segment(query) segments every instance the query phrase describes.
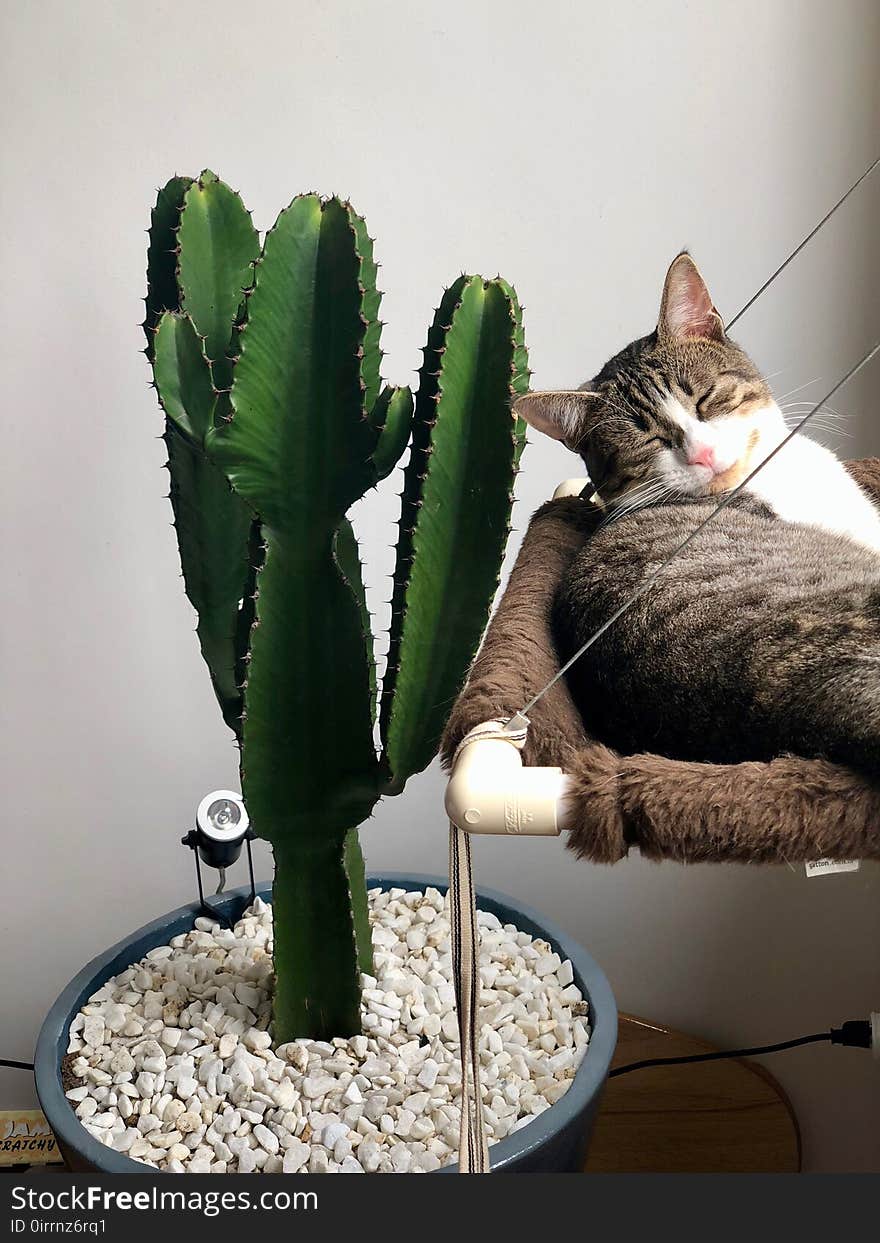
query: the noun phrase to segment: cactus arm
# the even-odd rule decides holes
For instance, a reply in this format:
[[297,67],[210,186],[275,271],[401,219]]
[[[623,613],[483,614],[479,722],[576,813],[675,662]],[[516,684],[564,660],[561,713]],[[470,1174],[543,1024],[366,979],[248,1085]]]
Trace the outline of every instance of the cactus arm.
[[180,309],[180,297],[177,282],[177,231],[186,193],[192,182],[191,178],[173,177],[158,192],[156,203],[152,211],[149,235],[147,266],[147,295],[145,299],[146,314],[143,326],[147,343],[145,352],[149,361],[153,360],[154,335],[163,311]]
[[197,636],[226,725],[238,735],[243,708],[237,667],[240,653],[239,617],[248,571],[248,538],[252,517],[239,498],[234,496],[225,477],[169,420],[165,435],[171,484],[170,491],[186,594],[198,614]]
[[[501,277],[496,277],[498,283],[510,300],[514,326],[514,354],[511,387],[515,398],[528,393],[531,371],[529,367],[528,352],[525,339],[524,322],[521,305],[514,287]],[[521,457],[527,442],[527,424],[521,416],[515,416],[515,438],[516,442],[515,465],[518,470]]]
[[[204,350],[210,346],[220,360],[219,367],[231,367],[228,351],[233,325],[258,242],[249,217],[237,196],[210,174],[199,179],[173,178],[159,193],[150,228],[146,330],[155,383],[165,412],[170,492],[186,593],[199,615],[197,634],[224,719],[236,735],[240,734],[242,706],[241,683],[251,617],[252,559],[260,540],[254,538],[252,512],[231,490],[225,476],[204,454],[204,440],[215,416],[217,377]],[[189,304],[203,326],[179,311]]]
[[176,239],[179,249],[177,278],[181,294],[181,305],[190,315],[204,344],[204,351],[210,363],[215,387],[219,390],[229,389],[232,376],[232,361],[229,354],[231,336],[246,289],[251,284],[253,263],[259,254],[259,237],[239,196],[210,172],[206,171],[186,190]]
[[180,433],[198,448],[202,448],[207,431],[212,421],[215,398],[209,365],[202,351],[202,345],[189,317],[166,310],[160,317],[155,332],[153,352],[153,367],[154,379],[164,411]]
[[225,470],[235,488],[262,517],[266,560],[258,575],[257,617],[251,640],[245,732],[247,802],[256,831],[267,838],[340,836],[365,817],[376,797],[375,755],[369,706],[369,673],[359,605],[332,555],[334,535],[348,508],[374,481],[369,458],[376,438],[363,415],[358,356],[364,329],[353,228],[344,205],[309,195],[295,199],[269,234],[256,273],[231,396],[232,420],[208,432],[208,449]]
[[360,261],[359,280],[362,291],[362,303],[361,312],[365,325],[362,343],[361,374],[364,408],[369,415],[380,393],[380,372],[382,353],[380,347],[382,323],[378,316],[382,296],[377,287],[378,266],[374,257],[373,240],[368,233],[365,220],[346,204],[355,237],[356,250]]
[[371,418],[374,425],[379,431],[379,438],[372,456],[379,481],[386,478],[392,471],[402,455],[410,436],[413,418],[413,401],[410,389],[404,386],[399,388],[385,387],[373,408]]
[[242,709],[240,661],[247,636],[242,627],[242,616],[247,604],[250,556],[248,546],[252,515],[242,500],[233,493],[224,474],[204,455],[203,440],[212,419],[214,396],[208,364],[189,318],[167,311],[160,318],[155,335],[153,366],[156,386],[167,417],[165,439],[170,477],[170,493],[186,594],[198,614],[197,636],[225,722],[235,733],[239,732]]
[[380,730],[383,746],[382,767],[387,774],[387,737],[398,674],[405,609],[406,591],[412,566],[414,529],[418,518],[423,477],[427,469],[436,402],[439,397],[438,384],[444,336],[467,279],[462,276],[446,289],[428,331],[412,425],[410,453],[404,472],[395,566],[392,580],[391,619],[389,630],[389,644],[380,700]]
[[515,449],[515,426],[511,413],[516,327],[511,299],[499,282],[473,277],[459,280],[442,301],[429,334],[416,405],[413,444],[405,474],[400,536],[394,582],[389,670],[384,681],[380,719],[386,769],[391,772],[390,793],[400,789],[408,776],[425,768],[435,753],[443,723],[479,642],[497,585],[509,524]]
[[370,458],[377,436],[365,417],[360,386],[359,356],[364,329],[359,284],[360,261],[353,245],[354,232],[347,209],[334,198],[324,203],[315,195],[303,195],[293,201],[267,236],[248,307],[248,321],[239,338],[241,348],[232,395],[232,420],[209,433],[209,444],[236,488],[261,514],[267,527],[279,534],[295,533],[304,551],[325,545],[351,504],[376,481]]

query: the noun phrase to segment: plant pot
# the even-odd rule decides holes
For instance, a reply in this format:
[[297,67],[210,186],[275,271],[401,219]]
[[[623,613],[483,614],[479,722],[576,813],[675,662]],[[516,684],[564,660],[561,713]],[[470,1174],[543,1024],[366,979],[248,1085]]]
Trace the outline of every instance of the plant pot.
[[[546,939],[561,957],[571,959],[575,982],[589,1003],[592,1032],[588,1049],[565,1096],[527,1125],[491,1147],[493,1172],[579,1172],[583,1167],[591,1131],[617,1038],[617,1010],[611,989],[601,969],[579,945],[533,910],[504,895],[480,888],[476,893],[480,907],[525,932]],[[176,935],[189,930],[198,912],[196,903],[179,908],[128,936],[84,967],[65,988],[50,1011],[39,1034],[35,1057],[35,1080],[40,1103],[70,1170],[109,1173],[156,1173],[152,1167],[110,1149],[91,1136],[80,1123],[62,1089],[59,1067],[67,1049],[69,1025],[83,1004],[106,981]],[[447,884],[436,876],[388,873],[367,878],[371,887],[417,890],[432,886],[445,893]],[[250,893],[239,888],[217,900],[216,906],[233,920],[238,918]],[[272,889],[263,885],[259,895],[269,901]],[[445,1166],[437,1173],[456,1173],[456,1166]]]

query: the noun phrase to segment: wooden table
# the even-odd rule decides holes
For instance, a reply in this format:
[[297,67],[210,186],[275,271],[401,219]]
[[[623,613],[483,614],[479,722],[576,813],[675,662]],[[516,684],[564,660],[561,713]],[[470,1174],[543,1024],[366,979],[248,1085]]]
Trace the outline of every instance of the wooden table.
[[[735,1060],[644,1069],[608,1081],[585,1168],[585,1172],[799,1172],[801,1160],[800,1136],[796,1118],[784,1091],[770,1073],[754,1062]],[[713,1045],[633,1016],[620,1015],[617,1047],[612,1065],[618,1066],[649,1058],[687,1055],[712,1051]]]

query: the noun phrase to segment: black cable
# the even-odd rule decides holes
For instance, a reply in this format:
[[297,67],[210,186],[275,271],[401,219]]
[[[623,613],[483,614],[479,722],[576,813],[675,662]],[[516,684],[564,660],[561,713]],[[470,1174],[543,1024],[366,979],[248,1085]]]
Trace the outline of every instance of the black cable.
[[5,1059],[0,1059],[0,1066],[17,1069],[34,1071],[34,1064],[29,1062]]
[[715,1061],[734,1058],[745,1058],[774,1053],[809,1044],[828,1042],[851,1047],[872,1048],[872,1026],[870,1021],[855,1020],[846,1022],[839,1028],[833,1028],[829,1032],[813,1034],[774,1044],[741,1049],[711,1052],[703,1054],[647,1059],[615,1068],[609,1072],[609,1078],[650,1067]]

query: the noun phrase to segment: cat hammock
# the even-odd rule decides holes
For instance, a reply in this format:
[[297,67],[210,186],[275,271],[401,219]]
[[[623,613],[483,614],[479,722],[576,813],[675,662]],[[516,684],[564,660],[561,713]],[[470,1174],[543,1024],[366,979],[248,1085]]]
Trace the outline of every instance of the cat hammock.
[[[601,521],[602,512],[578,494],[585,479],[566,484],[532,518],[510,578],[467,681],[450,714],[440,752],[451,773],[445,800],[450,820],[450,886],[453,972],[459,1025],[462,1090],[459,1172],[486,1173],[490,1166],[480,1087],[477,950],[478,940],[469,833],[552,834],[567,830],[570,846],[579,857],[598,863],[615,863],[635,847],[647,858],[683,862],[793,863],[825,859],[880,859],[880,788],[846,767],[823,760],[784,756],[765,762],[718,764],[679,761],[652,754],[622,756],[591,737],[562,677],[550,626],[551,604],[562,575]],[[847,463],[855,480],[880,504],[880,457]],[[520,706],[530,704],[527,720]]]
[[[440,752],[451,773],[445,800],[450,820],[450,887],[453,973],[459,1026],[462,1085],[459,1172],[486,1173],[490,1168],[480,1086],[477,953],[479,940],[470,854],[470,833],[548,835],[567,830],[570,846],[579,858],[613,864],[635,847],[647,858],[683,862],[793,863],[825,859],[880,859],[880,788],[847,768],[824,760],[784,756],[765,762],[718,764],[679,761],[652,754],[622,756],[591,737],[562,677],[550,625],[551,605],[561,577],[602,519],[601,510],[579,495],[585,479],[566,484],[532,517],[508,584],[465,685],[450,715]],[[847,464],[856,481],[880,504],[880,457]]]
[[[634,847],[647,857],[688,862],[793,863],[819,859],[880,859],[880,789],[852,770],[825,760],[784,756],[765,762],[722,764],[686,762],[649,754],[621,756],[590,736],[562,678],[529,710],[529,728],[517,738],[524,767],[543,769],[545,776],[529,794],[543,810],[544,832],[568,831],[569,845],[580,858],[612,864]],[[599,522],[600,511],[581,497],[557,497],[540,508],[532,519],[506,589],[446,727],[441,753],[448,768],[457,752],[479,778],[481,748],[502,746],[518,766],[510,744],[498,737],[501,722],[508,720],[558,673],[560,665],[550,628],[551,601],[563,574]],[[462,822],[461,799],[452,780],[447,805],[453,819],[468,831],[531,832],[509,811],[498,827]],[[880,457],[847,464],[856,481],[880,504]],[[469,732],[488,722],[494,722],[493,741],[460,748]],[[552,771],[566,775],[561,783]]]
[[[450,774],[445,801],[450,820],[450,868],[451,946],[462,1072],[459,1173],[485,1173],[491,1169],[480,1087],[478,933],[469,838],[471,833],[548,835],[568,830],[570,846],[580,858],[612,864],[636,846],[645,857],[690,862],[788,863],[827,859],[880,858],[880,789],[850,769],[825,760],[782,756],[768,762],[717,764],[678,761],[652,754],[621,756],[590,735],[564,681],[564,672],[608,626],[615,623],[665,568],[834,394],[880,351],[879,342],[834,385],[766,459],[719,503],[627,601],[563,666],[554,645],[550,622],[553,599],[563,576],[604,515],[588,499],[587,480],[569,481],[532,518],[508,584],[465,685],[454,706],[441,743],[441,757]],[[879,156],[726,325],[728,329],[746,312],[880,163]],[[856,480],[880,506],[880,457],[847,464]]]

